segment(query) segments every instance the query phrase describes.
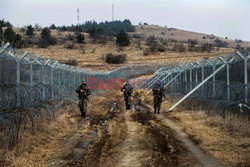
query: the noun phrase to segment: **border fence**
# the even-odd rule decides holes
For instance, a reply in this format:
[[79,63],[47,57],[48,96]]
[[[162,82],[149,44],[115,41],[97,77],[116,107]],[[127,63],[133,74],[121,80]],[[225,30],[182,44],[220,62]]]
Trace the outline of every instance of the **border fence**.
[[36,55],[31,54],[27,52],[22,53],[10,47],[9,43],[0,46],[0,111],[10,111],[16,108],[26,107],[41,102],[45,102],[68,97],[75,98],[75,90],[77,85],[79,85],[84,78],[91,77],[105,81],[109,78],[129,79],[136,76],[155,72],[153,77],[146,80],[146,86],[150,93],[150,88],[156,81],[161,80],[167,93],[171,98],[180,100],[168,110],[172,110],[180,104],[184,102],[191,108],[200,107],[200,103],[205,106],[218,110],[231,108],[231,110],[239,110],[238,104],[243,103],[248,104],[250,96],[249,75],[249,65],[250,51],[241,51],[213,59],[206,59],[194,62],[182,64],[175,66],[162,67],[153,65],[138,65],[122,67],[111,71],[103,72],[92,71],[73,66],[62,64],[57,61],[42,58]]
[[59,63],[60,62],[48,59],[44,59],[36,55],[31,54],[27,52],[22,53],[10,47],[10,43],[0,46],[0,111],[10,111],[16,108],[26,107],[40,102],[44,102],[59,99],[65,97],[74,98],[76,86],[80,84],[83,79],[89,77],[96,77],[94,78],[105,80],[109,78],[120,78],[125,79],[144,74],[152,73],[160,67],[154,66],[139,65],[135,66],[128,66],[105,72],[97,72],[79,68],[77,67]]
[[[173,99],[179,100],[168,110],[171,111],[176,107],[183,102],[191,109],[195,109],[206,106],[209,109],[213,109],[225,111],[226,110],[230,110],[233,112],[238,112],[241,102],[245,107],[250,101],[249,68],[249,62],[250,54],[249,50],[242,51],[244,50],[217,58],[213,59],[206,59],[199,61],[189,63],[181,64],[177,66],[168,67],[164,67],[159,69],[155,72],[153,77],[149,79],[152,84],[159,80],[162,81],[167,94]],[[250,115],[249,111],[248,113],[249,117]]]

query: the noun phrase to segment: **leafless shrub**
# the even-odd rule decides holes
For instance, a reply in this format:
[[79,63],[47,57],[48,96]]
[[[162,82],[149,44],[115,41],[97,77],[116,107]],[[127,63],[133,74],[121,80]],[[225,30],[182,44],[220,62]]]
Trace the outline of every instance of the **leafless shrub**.
[[115,55],[111,53],[106,54],[103,58],[104,59],[106,63],[111,64],[120,64],[124,63],[127,59],[127,55],[125,54],[121,54]]
[[82,46],[79,48],[80,52],[80,53],[85,54],[86,54],[85,48]]
[[196,39],[188,39],[187,43],[195,45],[199,43],[198,42]]
[[146,45],[153,45],[157,43],[156,38],[155,36],[149,36],[146,40]]
[[144,37],[140,34],[132,34],[131,37],[134,38],[138,39],[142,39]]
[[165,46],[161,44],[157,45],[157,51],[160,52],[165,52],[166,50]]
[[203,52],[205,51],[210,52],[211,51],[213,47],[212,44],[204,43],[206,44],[202,44],[201,47],[201,51]]
[[77,61],[73,59],[74,60],[69,60],[64,63],[64,64],[76,66],[78,64]]
[[143,54],[144,56],[148,56],[150,52],[150,50],[151,49],[148,48],[144,49]]
[[173,47],[172,46],[172,51],[181,52],[185,52],[186,50],[186,48],[183,43],[175,43]]
[[141,50],[142,49],[141,46],[141,39],[137,39],[136,43],[136,47],[140,49]]
[[24,41],[24,46],[26,47],[30,47],[35,46],[33,45],[37,43],[38,42],[34,41],[34,39],[29,38],[25,38]]
[[228,43],[217,38],[214,40],[216,46],[219,47],[227,47],[228,45]]
[[66,35],[66,39],[70,41],[73,41],[75,38],[75,36],[69,33],[70,34]]
[[20,27],[20,31],[24,33],[26,32],[26,27],[22,27],[21,29]]
[[97,48],[93,48],[91,52],[93,55],[95,53],[96,49]]
[[73,43],[67,43],[66,45],[65,43],[65,48],[70,49],[74,49],[75,48],[75,44]]
[[117,46],[117,51],[120,52],[124,51],[124,47],[122,46]]
[[239,39],[235,39],[235,42],[238,43],[242,43],[243,41],[241,39],[237,40]]

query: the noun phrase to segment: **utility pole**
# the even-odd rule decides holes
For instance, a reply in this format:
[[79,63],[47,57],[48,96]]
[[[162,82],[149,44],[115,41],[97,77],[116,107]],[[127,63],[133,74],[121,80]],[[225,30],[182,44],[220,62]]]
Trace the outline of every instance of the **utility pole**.
[[114,21],[114,3],[112,3],[112,21]]
[[79,15],[80,11],[78,7],[77,9],[77,25],[79,25]]

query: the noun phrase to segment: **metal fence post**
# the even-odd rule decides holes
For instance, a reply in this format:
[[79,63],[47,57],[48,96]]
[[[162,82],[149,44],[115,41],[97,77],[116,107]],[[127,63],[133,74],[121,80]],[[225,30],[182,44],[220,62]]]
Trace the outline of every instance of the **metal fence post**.
[[81,73],[82,72],[78,71],[78,83],[82,82],[81,81]]
[[21,73],[20,64],[20,60],[18,59],[16,59],[16,65],[17,63],[16,69],[17,67],[16,76],[17,77],[16,80],[17,89],[16,87],[17,95],[17,106],[20,106],[21,104],[21,99],[20,94],[21,96],[20,89],[20,71]]
[[67,71],[64,69],[63,77],[64,83],[63,83],[66,88],[67,75],[68,71]]
[[245,99],[244,97],[245,103],[248,103],[248,77],[247,74],[248,76],[247,67],[248,58],[250,58],[250,56],[244,57],[246,56],[244,56],[239,52],[237,52],[237,55],[243,60],[244,64],[244,91]]
[[247,64],[247,59],[248,61],[247,57],[244,61],[244,77],[245,91],[245,103],[248,103],[248,79]]
[[54,68],[58,62],[57,60],[56,62],[51,65],[50,70],[50,75],[51,73],[50,78],[50,83],[52,88],[51,91],[51,98],[54,99],[55,98],[54,95],[54,85],[53,87],[54,83]]
[[228,62],[226,66],[227,78],[227,100],[230,101],[230,69],[229,64]]
[[[201,71],[201,82],[203,82],[204,78],[204,66],[202,64]],[[204,86],[202,84],[201,88],[202,98],[204,94],[203,90],[204,92]]]
[[34,74],[33,67],[33,63],[32,62],[29,64],[30,68],[30,87],[33,87],[33,83],[34,85],[33,80]]
[[[176,107],[187,98],[198,89],[210,79],[217,73],[225,67],[227,63],[226,62],[222,62],[224,63],[215,71],[211,74],[197,86],[182,98],[169,109],[168,111],[170,111],[174,109]],[[234,60],[232,59],[227,62],[229,63]]]
[[[212,94],[214,99],[216,96],[215,85],[215,81],[216,77],[215,79],[216,73],[212,78],[212,87],[213,85],[212,91],[213,93]],[[216,67],[217,66],[213,64],[212,67],[212,72],[214,73]]]
[[184,71],[184,75],[185,89],[185,93],[187,90],[187,69],[185,69]]
[[58,80],[59,84],[59,96],[63,95],[62,94],[61,90],[62,92],[62,70],[63,69],[59,68],[59,82]]
[[44,89],[45,81],[45,72],[44,65],[41,65],[41,76],[42,90],[42,99],[44,102],[45,98],[45,87]]
[[74,69],[73,73],[74,77],[74,85],[76,85],[76,71]]
[[192,81],[193,83],[192,78],[192,69],[190,67],[189,71],[190,69],[190,92],[192,89]]
[[195,84],[197,87],[198,79],[198,67],[195,71],[195,80],[196,84]]

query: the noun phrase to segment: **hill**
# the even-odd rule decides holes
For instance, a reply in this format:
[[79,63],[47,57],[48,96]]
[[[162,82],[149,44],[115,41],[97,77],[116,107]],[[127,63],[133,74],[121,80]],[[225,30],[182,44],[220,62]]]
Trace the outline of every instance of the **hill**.
[[207,34],[189,31],[179,29],[175,28],[170,28],[153,25],[138,25],[137,24],[135,33],[131,33],[134,34],[136,34],[146,36],[144,37],[154,36],[158,38],[162,38],[170,40],[175,40],[179,41],[188,42],[188,40],[197,40],[198,43],[210,43],[216,45],[215,40],[218,39],[227,43],[228,43],[228,47],[235,48],[238,46],[236,45],[240,45],[240,47],[250,47],[250,42],[248,41],[243,41],[239,39],[227,39],[227,37],[219,37],[212,34]]
[[[71,31],[62,31],[55,29],[51,29],[51,36],[57,41],[55,45],[48,46],[47,48],[42,48],[38,45],[41,32],[39,29],[34,31],[34,36],[30,37],[25,34],[25,28],[14,28],[15,32],[21,34],[25,42],[26,46],[20,50],[23,51],[27,51],[31,53],[36,54],[44,58],[48,58],[58,60],[59,62],[77,66],[94,70],[100,70],[104,71],[127,65],[148,64],[152,65],[180,63],[185,62],[198,60],[206,58],[211,58],[236,51],[234,47],[238,45],[234,40],[226,39],[205,34],[181,30],[173,28],[168,28],[151,25],[135,26],[135,32],[129,33],[130,37],[130,45],[127,47],[121,47],[116,45],[115,41],[115,37],[102,35],[95,39],[90,37],[88,33],[82,33],[85,37],[84,43],[80,44],[76,42],[75,33]],[[121,64],[109,64],[105,62],[105,56],[110,53],[114,55],[126,55],[126,61]],[[226,41],[229,44],[225,47],[218,47],[214,41],[217,39],[222,41]],[[250,42],[243,41],[240,44],[241,46],[250,47]],[[203,39],[204,36],[207,39]]]

